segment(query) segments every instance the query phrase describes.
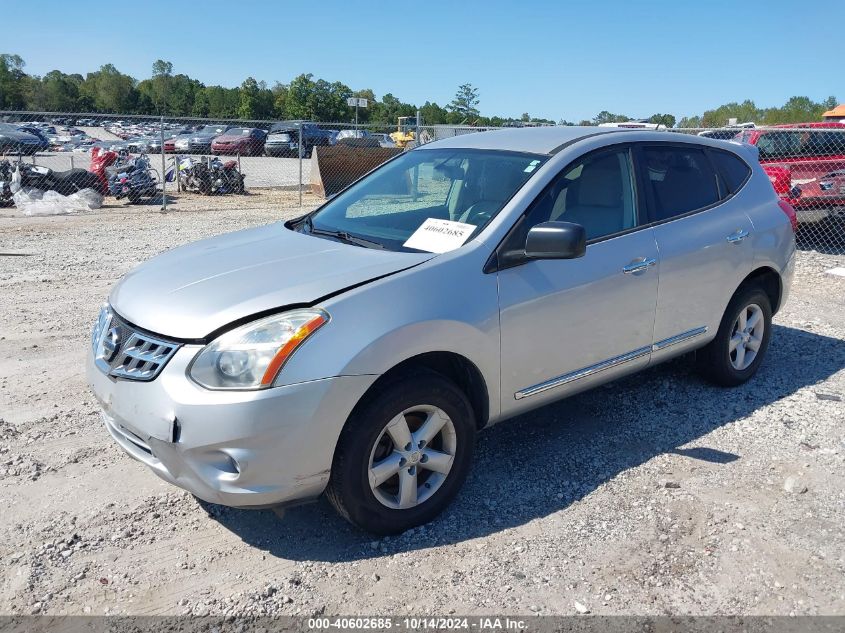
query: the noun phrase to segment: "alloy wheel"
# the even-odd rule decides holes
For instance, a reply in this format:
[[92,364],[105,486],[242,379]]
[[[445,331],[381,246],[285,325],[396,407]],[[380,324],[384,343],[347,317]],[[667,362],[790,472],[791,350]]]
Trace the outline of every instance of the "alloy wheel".
[[448,415],[440,408],[430,405],[421,405],[407,409],[391,419],[381,432],[371,452],[368,469],[368,477],[371,490],[378,501],[389,508],[405,510],[422,504],[434,494],[445,482],[452,468],[457,446],[457,438],[454,424]]
[[755,359],[762,343],[765,329],[765,321],[762,309],[756,304],[750,304],[741,310],[733,325],[728,350],[730,361],[734,369],[742,371],[751,366]]

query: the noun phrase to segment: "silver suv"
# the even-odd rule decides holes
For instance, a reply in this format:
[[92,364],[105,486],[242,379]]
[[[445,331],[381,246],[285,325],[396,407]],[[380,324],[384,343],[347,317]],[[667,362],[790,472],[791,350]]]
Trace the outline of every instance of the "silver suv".
[[639,130],[555,127],[475,133],[432,143],[396,157],[303,218],[216,237],[164,253],[131,272],[114,288],[93,329],[87,374],[111,436],[132,456],[148,465],[157,475],[207,501],[241,507],[268,507],[313,499],[325,492],[340,514],[362,529],[384,534],[400,532],[435,518],[458,492],[470,468],[476,431],[489,425],[693,350],[703,375],[722,386],[739,385],[756,374],[770,341],[772,316],[786,301],[794,264],[794,211],[778,199],[749,146],[685,135]]

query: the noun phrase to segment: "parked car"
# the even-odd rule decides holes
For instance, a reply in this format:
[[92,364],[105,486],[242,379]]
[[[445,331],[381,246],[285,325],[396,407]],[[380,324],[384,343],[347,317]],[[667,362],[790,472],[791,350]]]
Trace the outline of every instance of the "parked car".
[[[292,157],[299,155],[300,124],[296,122],[277,122],[270,127],[264,147],[264,153],[268,156],[281,157],[285,156]],[[314,146],[329,146],[331,133],[311,123],[302,123],[302,150],[303,156],[310,157],[312,150]]]
[[38,137],[26,132],[21,131],[11,124],[0,123],[0,154],[13,153],[19,153],[27,155],[33,154],[46,148],[42,140]]
[[795,266],[794,211],[777,197],[750,147],[658,131],[562,127],[499,130],[457,136],[402,153],[303,218],[224,235],[165,252],[131,272],[113,289],[95,324],[87,360],[87,378],[102,408],[106,428],[120,446],[162,478],[209,502],[246,507],[298,503],[325,493],[341,515],[363,529],[382,534],[397,533],[431,520],[454,498],[470,469],[476,432],[486,426],[694,350],[699,370],[717,385],[740,385],[758,372],[773,333],[771,318],[786,302]]
[[187,153],[190,145],[190,139],[193,133],[189,131],[188,133],[180,134],[165,140],[164,149],[166,153]]
[[698,136],[720,140],[732,140],[741,130],[736,128],[728,127],[727,128],[723,128],[711,130],[706,130],[698,133]]
[[126,141],[126,147],[130,152],[137,153],[147,153],[151,152],[151,144],[155,142],[154,137],[144,136],[139,137],[132,137]]
[[377,141],[381,147],[386,148],[394,148],[398,146],[394,141],[389,134],[383,133],[375,133],[371,135],[377,140]]
[[24,125],[20,125],[16,128],[22,132],[35,136],[40,142],[38,145],[38,151],[46,151],[50,146],[50,142],[42,129],[37,126]]
[[210,154],[213,140],[236,126],[225,124],[212,124],[206,125],[190,135],[187,145],[187,149],[188,153],[197,154]]
[[339,132],[335,140],[335,145],[343,145],[355,147],[382,147],[380,139],[366,130],[354,129],[347,129]]
[[772,128],[745,131],[735,136],[735,140],[753,145],[758,149],[759,159],[779,196],[794,207],[801,223],[814,223],[826,219],[838,210],[829,206],[836,203],[834,199],[812,195],[794,195],[808,184],[836,171],[845,169],[845,124],[836,122],[824,122],[776,126]]
[[267,132],[258,128],[250,128],[246,127],[240,128],[235,127],[229,130],[225,133],[215,138],[212,143],[211,150],[213,154],[257,156],[263,153]]

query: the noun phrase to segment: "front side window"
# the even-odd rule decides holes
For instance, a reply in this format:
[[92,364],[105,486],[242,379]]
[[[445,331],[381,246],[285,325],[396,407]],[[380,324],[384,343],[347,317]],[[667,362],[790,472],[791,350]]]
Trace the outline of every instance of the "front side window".
[[719,196],[716,176],[704,151],[694,147],[673,147],[654,146],[643,148],[646,186],[650,189],[651,199],[653,203],[653,220],[661,221],[709,206],[719,201]]
[[544,221],[562,221],[575,223],[584,226],[588,240],[600,238],[632,228],[637,224],[636,209],[630,155],[628,149],[592,155],[569,166],[549,189],[537,200],[529,213],[531,226]]
[[352,238],[364,238],[376,246],[399,251],[414,251],[403,244],[428,220],[443,220],[475,227],[474,234],[490,221],[548,158],[543,155],[491,150],[459,149],[432,149],[406,152],[339,194],[296,228],[304,232],[312,231],[316,235],[341,232]]
[[587,240],[595,240],[635,228],[638,224],[638,218],[631,155],[629,149],[623,148],[591,154],[570,164],[546,187],[512,229],[500,249],[501,263],[507,266],[520,262],[529,230],[538,224],[549,221],[571,222],[584,226]]

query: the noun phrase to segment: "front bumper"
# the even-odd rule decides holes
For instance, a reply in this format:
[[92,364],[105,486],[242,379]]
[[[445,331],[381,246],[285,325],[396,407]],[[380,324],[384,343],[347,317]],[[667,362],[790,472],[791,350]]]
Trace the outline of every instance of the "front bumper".
[[186,375],[187,366],[201,347],[187,346],[180,349],[156,379],[150,382],[116,380],[107,376],[96,367],[89,350],[87,366],[88,381],[103,410],[102,416],[109,433],[128,454],[150,467],[159,477],[192,493],[205,501],[236,507],[264,507],[311,499],[319,496],[327,484],[336,443],[342,427],[355,405],[377,376],[342,376],[256,391],[211,391],[194,384]]
[[188,145],[187,152],[194,154],[207,154],[211,153],[211,148],[212,144],[210,141],[207,143],[193,143],[193,142]]
[[286,142],[284,143],[265,143],[264,149],[267,156],[291,156],[298,155],[299,147],[297,142]]

